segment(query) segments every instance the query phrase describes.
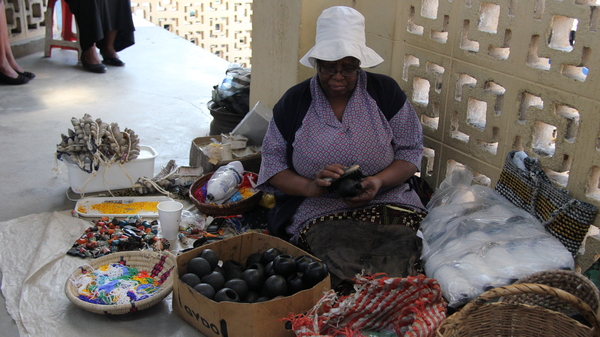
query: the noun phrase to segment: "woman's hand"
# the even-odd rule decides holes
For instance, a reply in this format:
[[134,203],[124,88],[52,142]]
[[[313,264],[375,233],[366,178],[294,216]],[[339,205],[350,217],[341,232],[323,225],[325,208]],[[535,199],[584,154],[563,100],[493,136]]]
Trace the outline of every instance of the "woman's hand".
[[373,200],[382,185],[382,180],[375,176],[369,176],[360,182],[362,189],[360,193],[356,197],[343,199],[344,203],[353,208],[361,207],[366,205]]
[[332,164],[326,166],[318,172],[317,172],[316,176],[316,180],[324,180],[325,182],[329,182],[326,186],[330,186],[330,182],[326,180],[331,180],[339,178],[344,172],[346,168],[345,166],[338,164]]
[[326,193],[328,188],[331,184],[330,180],[337,179],[344,173],[344,166],[336,164],[326,166],[317,173],[315,179],[310,179],[299,175],[288,169],[280,172],[273,176],[269,181],[274,186],[283,192],[289,195],[309,197],[319,197]]
[[355,208],[365,206],[375,198],[375,196],[381,188],[389,188],[401,185],[411,177],[417,170],[416,166],[409,162],[401,160],[394,160],[387,168],[372,176],[367,177],[361,182],[362,190],[357,196],[349,199],[344,199],[344,202],[349,206]]
[[304,196],[311,197],[319,197],[326,193],[328,188],[331,184],[331,180],[339,178],[344,172],[345,167],[339,164],[334,164],[330,165],[327,165],[316,174],[316,179],[309,182],[306,186],[305,192]]

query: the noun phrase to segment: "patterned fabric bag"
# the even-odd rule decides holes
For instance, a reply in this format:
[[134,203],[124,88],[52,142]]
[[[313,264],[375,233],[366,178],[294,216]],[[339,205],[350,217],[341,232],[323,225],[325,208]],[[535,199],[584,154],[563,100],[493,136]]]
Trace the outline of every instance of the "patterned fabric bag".
[[364,336],[361,332],[370,331],[378,332],[386,329],[393,330],[398,336],[413,337],[425,337],[434,336],[437,328],[445,318],[446,314],[445,303],[439,286],[436,280],[420,275],[416,277],[394,278],[376,274],[371,277],[359,276],[355,279],[355,293],[347,296],[341,296],[332,290],[324,295],[318,303],[306,314],[291,316],[287,318],[292,324],[292,329],[297,337],[353,336]]
[[560,240],[571,253],[575,256],[587,234],[589,227],[593,222],[598,210],[594,205],[570,197],[566,191],[556,188],[539,165],[536,159],[528,157],[523,158],[524,168],[519,168],[513,159],[518,151],[510,151],[506,159],[504,167],[498,182],[495,187],[495,191],[509,200],[515,205],[529,212],[541,221],[549,232]]

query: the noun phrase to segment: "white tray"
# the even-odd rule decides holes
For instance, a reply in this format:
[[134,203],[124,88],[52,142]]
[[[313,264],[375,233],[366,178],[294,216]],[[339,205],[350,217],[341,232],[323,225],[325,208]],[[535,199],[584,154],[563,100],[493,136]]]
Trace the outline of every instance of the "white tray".
[[109,217],[124,217],[138,215],[142,217],[158,217],[158,210],[155,208],[154,210],[150,211],[145,210],[134,213],[118,214],[111,214],[101,213],[100,211],[91,209],[92,206],[106,202],[121,204],[130,204],[136,202],[156,202],[158,203],[164,201],[171,201],[174,199],[161,196],[155,197],[88,197],[78,200],[75,206],[75,210],[81,217],[100,217],[104,216]]

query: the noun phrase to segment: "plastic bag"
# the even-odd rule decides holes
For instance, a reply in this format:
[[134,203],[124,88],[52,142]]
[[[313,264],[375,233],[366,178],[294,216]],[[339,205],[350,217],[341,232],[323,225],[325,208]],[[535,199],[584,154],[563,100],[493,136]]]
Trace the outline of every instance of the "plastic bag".
[[541,223],[529,213],[517,207],[488,187],[477,185],[470,186],[473,176],[468,170],[455,170],[453,174],[445,180],[435,192],[427,206],[429,213],[421,223],[421,229],[423,237],[423,258],[426,275],[437,280],[441,286],[443,295],[451,307],[458,307],[470,301],[485,291],[495,287],[511,284],[518,279],[535,272],[551,269],[574,269],[574,261],[571,254],[560,241],[546,231]]
[[249,88],[250,84],[251,73],[250,69],[245,68],[237,66],[231,66],[226,72],[226,76],[218,87],[217,89],[220,99],[216,100],[218,102],[231,96],[245,89]]
[[213,87],[212,98],[213,101],[220,106],[224,107],[231,112],[244,115],[249,111],[249,93],[251,77],[251,73],[250,69],[244,68],[236,65],[229,68],[226,72],[226,76],[220,84]]
[[183,210],[182,212],[180,225],[178,225],[182,228],[198,228],[202,230],[204,230],[206,226],[204,216],[203,218],[200,214],[191,212],[187,210]]

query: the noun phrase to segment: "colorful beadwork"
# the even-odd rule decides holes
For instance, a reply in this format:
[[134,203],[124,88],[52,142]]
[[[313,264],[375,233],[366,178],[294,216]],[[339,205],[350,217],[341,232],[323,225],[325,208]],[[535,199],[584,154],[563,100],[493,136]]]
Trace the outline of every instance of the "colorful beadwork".
[[78,289],[79,299],[90,303],[106,305],[126,304],[145,299],[151,296],[158,291],[164,280],[155,280],[145,271],[140,271],[136,268],[129,267],[118,263],[111,263],[99,267],[91,272],[87,272],[72,280],[74,286]]
[[89,257],[97,258],[118,251],[131,251],[148,249],[158,251],[167,250],[171,247],[167,239],[157,237],[159,224],[156,220],[149,222],[136,215],[128,217],[124,220],[112,219],[105,217],[91,221],[92,226],[87,228],[80,238],[77,239],[67,254],[84,258]]

